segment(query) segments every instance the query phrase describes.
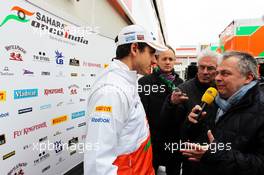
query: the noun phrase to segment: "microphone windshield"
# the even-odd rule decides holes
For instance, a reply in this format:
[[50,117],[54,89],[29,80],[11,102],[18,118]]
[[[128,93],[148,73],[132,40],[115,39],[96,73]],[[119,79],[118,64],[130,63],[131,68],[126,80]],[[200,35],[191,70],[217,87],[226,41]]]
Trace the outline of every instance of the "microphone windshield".
[[215,97],[216,97],[217,93],[218,93],[216,89],[212,87],[209,87],[203,95],[201,101],[209,105],[213,102]]

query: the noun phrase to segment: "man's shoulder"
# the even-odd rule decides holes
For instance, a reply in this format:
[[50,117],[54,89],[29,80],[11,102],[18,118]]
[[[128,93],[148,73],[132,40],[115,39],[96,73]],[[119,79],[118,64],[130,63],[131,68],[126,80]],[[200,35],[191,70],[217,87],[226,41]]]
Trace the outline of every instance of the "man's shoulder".
[[182,84],[179,85],[179,88],[184,88],[182,89],[190,88],[194,88],[195,84],[195,79],[189,79],[191,80],[187,80],[187,81],[182,83]]
[[156,79],[154,74],[149,74],[151,75],[146,75],[142,77],[138,80],[139,84],[150,84],[154,82],[155,80]]

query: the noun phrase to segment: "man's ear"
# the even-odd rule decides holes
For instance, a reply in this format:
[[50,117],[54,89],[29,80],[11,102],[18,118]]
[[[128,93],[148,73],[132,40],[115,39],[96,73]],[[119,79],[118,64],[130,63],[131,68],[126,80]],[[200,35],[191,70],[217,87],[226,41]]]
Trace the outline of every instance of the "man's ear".
[[252,72],[250,72],[246,77],[246,84],[247,84],[254,80],[255,77],[254,76]]
[[134,57],[137,55],[138,49],[138,44],[136,43],[132,43],[130,49],[131,56],[135,56]]

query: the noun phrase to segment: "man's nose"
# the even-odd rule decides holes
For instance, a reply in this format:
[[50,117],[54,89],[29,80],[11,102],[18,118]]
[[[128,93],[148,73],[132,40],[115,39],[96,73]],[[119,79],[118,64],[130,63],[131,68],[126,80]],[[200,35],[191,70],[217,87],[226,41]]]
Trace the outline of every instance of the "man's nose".
[[154,54],[151,58],[151,64],[157,64],[157,60],[155,55]]
[[208,73],[208,68],[206,66],[203,70],[203,73],[206,74]]
[[215,81],[220,82],[221,80],[221,75],[220,74],[216,74],[215,79]]

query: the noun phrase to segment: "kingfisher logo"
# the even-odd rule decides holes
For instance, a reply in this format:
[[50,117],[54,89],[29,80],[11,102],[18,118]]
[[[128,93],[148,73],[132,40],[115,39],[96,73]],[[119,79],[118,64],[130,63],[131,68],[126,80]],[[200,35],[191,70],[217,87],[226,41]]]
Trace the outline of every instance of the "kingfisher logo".
[[78,112],[72,113],[71,118],[74,119],[79,118],[85,116],[85,111],[80,111]]
[[101,64],[96,63],[92,63],[84,61],[83,62],[83,67],[91,67],[98,68],[102,68]]
[[24,135],[28,135],[28,134],[37,130],[44,129],[42,128],[47,128],[47,126],[46,122],[42,122],[44,123],[37,124],[33,126],[21,129],[21,130],[14,131],[13,135],[14,137],[14,139],[20,136]]
[[0,91],[0,102],[6,101],[6,91]]
[[14,97],[15,101],[17,99],[27,98],[36,97],[38,96],[38,89],[23,89],[21,90],[14,90]]
[[25,16],[30,16],[34,15],[34,13],[24,9],[18,6],[13,6],[15,7],[12,7],[11,11],[17,11],[17,14],[16,15],[12,14],[9,15],[4,18],[0,24],[0,28],[1,27],[10,20],[16,20],[16,21],[24,23],[29,22],[29,20],[25,18],[27,17]]

